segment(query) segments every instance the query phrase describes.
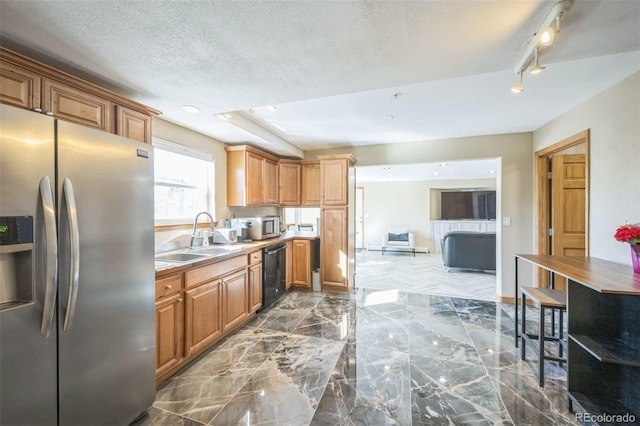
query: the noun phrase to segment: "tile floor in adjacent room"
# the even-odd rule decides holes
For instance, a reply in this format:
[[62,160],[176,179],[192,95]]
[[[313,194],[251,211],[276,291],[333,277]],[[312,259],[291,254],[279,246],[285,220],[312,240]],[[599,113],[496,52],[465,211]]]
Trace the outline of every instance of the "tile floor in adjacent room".
[[514,345],[511,306],[489,301],[410,293],[394,290],[360,289],[353,294],[341,295],[292,291],[160,387],[153,407],[141,424],[166,425],[437,425],[469,424],[478,425],[552,425],[575,424],[572,415],[567,413],[566,375],[563,370],[546,362],[547,381],[544,389],[538,388],[535,355],[530,351],[527,361],[521,361]]

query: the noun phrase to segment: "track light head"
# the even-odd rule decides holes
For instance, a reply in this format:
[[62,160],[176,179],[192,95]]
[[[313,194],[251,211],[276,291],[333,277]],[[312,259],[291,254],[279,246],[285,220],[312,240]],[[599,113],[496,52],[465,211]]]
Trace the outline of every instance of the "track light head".
[[546,27],[539,31],[537,38],[537,42],[538,46],[544,46],[546,47],[551,45],[554,41],[556,32],[552,27]]
[[524,91],[523,86],[522,88],[523,76],[523,72],[522,69],[519,73],[519,82],[515,85],[511,87],[511,91],[514,93],[519,93]]
[[546,67],[540,65],[539,60],[539,47],[536,47],[535,52],[535,62],[534,66],[530,71],[531,74],[535,74],[539,73],[545,69]]

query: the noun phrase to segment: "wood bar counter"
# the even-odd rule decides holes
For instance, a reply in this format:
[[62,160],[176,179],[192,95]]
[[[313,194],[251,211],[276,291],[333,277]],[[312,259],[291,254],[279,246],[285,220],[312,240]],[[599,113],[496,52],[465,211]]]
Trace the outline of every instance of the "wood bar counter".
[[578,409],[593,416],[602,415],[631,415],[640,420],[640,331],[640,275],[633,272],[631,267],[595,258],[515,254],[516,272],[515,280],[516,308],[518,289],[518,261],[525,261],[550,272],[567,278],[568,350],[568,386],[570,410]]

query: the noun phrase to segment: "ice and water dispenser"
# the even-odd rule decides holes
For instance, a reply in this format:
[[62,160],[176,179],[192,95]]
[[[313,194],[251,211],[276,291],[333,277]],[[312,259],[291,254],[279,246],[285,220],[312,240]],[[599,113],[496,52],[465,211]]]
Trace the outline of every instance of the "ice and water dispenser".
[[34,302],[33,254],[33,216],[6,216],[0,218],[0,310],[8,309],[29,303]]

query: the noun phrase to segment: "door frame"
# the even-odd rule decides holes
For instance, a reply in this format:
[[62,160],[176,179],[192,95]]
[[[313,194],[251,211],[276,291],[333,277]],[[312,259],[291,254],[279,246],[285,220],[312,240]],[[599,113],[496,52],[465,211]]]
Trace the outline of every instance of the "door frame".
[[[551,254],[551,245],[549,244],[548,231],[550,224],[550,211],[551,207],[550,198],[551,194],[549,188],[547,175],[551,170],[549,160],[550,156],[571,147],[584,143],[585,149],[585,256],[589,256],[589,203],[590,181],[590,129],[585,130],[535,152],[535,185],[534,190],[536,207],[536,228],[535,239],[536,253],[540,255],[546,255]],[[547,277],[545,274],[538,274],[537,280],[539,287]]]
[[[365,226],[364,203],[364,198],[365,186],[356,186],[355,188],[356,204],[357,202],[357,195],[360,190],[361,197],[361,207],[362,221],[359,225],[357,215],[354,215],[356,223],[355,224],[356,230],[360,229],[359,230],[361,235],[360,237],[362,245],[363,246],[359,248],[363,250],[365,249],[365,236],[364,232]],[[356,241],[353,247],[357,246],[357,236]],[[354,212],[355,210],[355,204],[354,206]]]

